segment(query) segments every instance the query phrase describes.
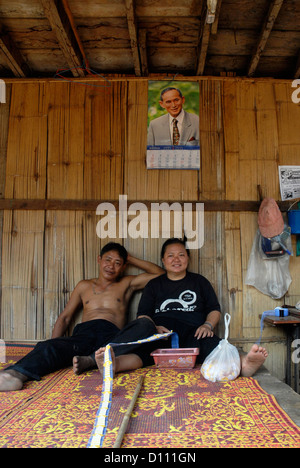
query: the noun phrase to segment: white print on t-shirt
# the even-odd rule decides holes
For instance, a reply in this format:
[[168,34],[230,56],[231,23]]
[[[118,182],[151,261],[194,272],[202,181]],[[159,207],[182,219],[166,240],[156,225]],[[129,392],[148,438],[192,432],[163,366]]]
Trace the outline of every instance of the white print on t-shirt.
[[[161,312],[166,312],[169,310],[176,310],[188,312],[193,312],[196,308],[196,306],[193,306],[197,299],[197,296],[195,292],[188,290],[180,294],[179,299],[168,299],[161,304],[160,309],[156,309],[156,313]],[[174,304],[177,303],[182,307],[174,308],[175,307],[168,308],[169,303],[170,304]]]

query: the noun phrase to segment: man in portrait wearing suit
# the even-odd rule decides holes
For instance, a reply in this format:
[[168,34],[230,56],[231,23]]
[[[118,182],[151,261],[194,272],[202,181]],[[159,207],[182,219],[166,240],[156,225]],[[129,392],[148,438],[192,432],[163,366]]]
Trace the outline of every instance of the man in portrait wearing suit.
[[183,106],[185,102],[185,99],[180,90],[176,88],[170,87],[162,90],[159,102],[162,108],[166,109],[167,114],[157,118],[151,121],[148,130],[148,137],[147,146],[199,146],[199,119],[198,115],[184,111]]

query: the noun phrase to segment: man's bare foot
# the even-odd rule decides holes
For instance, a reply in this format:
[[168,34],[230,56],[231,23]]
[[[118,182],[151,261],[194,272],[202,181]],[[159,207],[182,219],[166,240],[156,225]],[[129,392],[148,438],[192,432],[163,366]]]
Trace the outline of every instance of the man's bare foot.
[[[100,374],[101,378],[103,378],[104,366],[104,361],[105,347],[101,347],[95,354],[95,358]],[[113,370],[113,378],[116,372],[116,361],[115,354],[112,348],[111,349],[111,354]]]
[[95,364],[96,364],[94,360],[91,356],[75,356],[73,359],[73,372],[77,375],[79,375],[85,371],[89,370],[90,369],[95,368]]
[[241,371],[241,376],[250,377],[254,375],[257,371],[263,364],[268,356],[268,354],[265,348],[260,347],[256,344],[254,344],[249,352],[246,356],[242,356],[241,361],[242,366]]
[[28,380],[27,377],[20,373],[13,370],[10,370],[6,371],[0,372],[0,392],[4,392],[17,391],[22,389],[24,384],[24,382]]

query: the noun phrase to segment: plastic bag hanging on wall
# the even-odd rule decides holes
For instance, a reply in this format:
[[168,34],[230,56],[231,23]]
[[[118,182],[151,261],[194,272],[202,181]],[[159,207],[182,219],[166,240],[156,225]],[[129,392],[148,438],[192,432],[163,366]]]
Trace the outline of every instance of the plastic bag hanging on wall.
[[[292,281],[289,270],[289,264],[290,256],[286,253],[283,255],[276,257],[267,257],[262,248],[263,238],[259,230],[258,230],[255,237],[248,264],[248,268],[245,281],[245,285],[251,285],[264,294],[269,296],[276,300],[281,299],[287,292]],[[290,235],[287,243],[289,250],[292,250]]]
[[283,217],[275,200],[271,198],[265,198],[261,204],[258,215],[258,224],[259,228],[256,234],[250,255],[245,283],[254,287],[264,294],[271,296],[275,300],[280,299],[285,295],[292,281],[289,271],[289,259],[292,254],[291,233],[290,228],[285,225]]

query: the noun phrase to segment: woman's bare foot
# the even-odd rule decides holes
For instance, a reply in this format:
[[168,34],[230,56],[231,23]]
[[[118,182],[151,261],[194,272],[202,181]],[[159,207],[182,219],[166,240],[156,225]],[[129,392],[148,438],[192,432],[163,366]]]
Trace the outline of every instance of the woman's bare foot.
[[6,371],[0,372],[0,392],[4,392],[17,391],[22,389],[25,381],[26,382],[28,380],[27,377],[20,373],[13,370],[10,370]]
[[241,376],[250,377],[254,375],[257,371],[263,364],[268,356],[266,349],[262,347],[260,347],[256,344],[254,344],[249,352],[246,356],[242,356],[241,361],[242,366],[241,371]]
[[90,356],[75,356],[73,359],[73,372],[77,375],[79,375],[85,371],[89,370],[90,369],[95,368],[95,363],[94,359]]

